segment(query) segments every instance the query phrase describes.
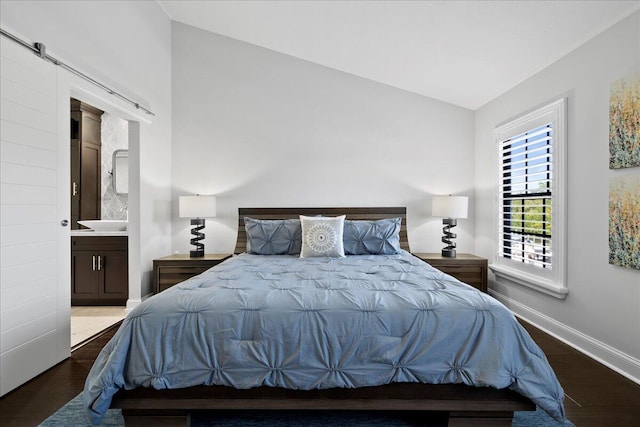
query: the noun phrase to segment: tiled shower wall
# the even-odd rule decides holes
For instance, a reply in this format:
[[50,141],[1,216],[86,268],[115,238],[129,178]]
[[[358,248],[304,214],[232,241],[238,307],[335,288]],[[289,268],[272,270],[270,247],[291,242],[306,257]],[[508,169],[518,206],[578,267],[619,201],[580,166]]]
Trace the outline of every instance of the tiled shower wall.
[[127,213],[128,195],[115,195],[112,183],[112,156],[114,151],[120,149],[128,149],[128,121],[105,112],[102,116],[101,126],[102,138],[102,145],[101,149],[102,153],[102,196],[101,219],[116,219],[120,220],[127,219]]

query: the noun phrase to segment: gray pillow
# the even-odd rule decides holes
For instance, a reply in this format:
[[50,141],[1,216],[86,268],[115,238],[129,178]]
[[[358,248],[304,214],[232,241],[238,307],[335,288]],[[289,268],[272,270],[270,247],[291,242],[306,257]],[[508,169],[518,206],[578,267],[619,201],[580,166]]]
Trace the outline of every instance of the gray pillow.
[[334,217],[310,217],[301,215],[300,218],[302,230],[302,246],[300,254],[300,258],[313,257],[344,257],[343,234],[345,215]]
[[373,221],[365,221],[347,220],[344,224],[344,246],[345,254],[350,255],[389,255],[401,252],[399,235],[401,226],[401,218],[392,218]]
[[299,219],[274,220],[261,220],[245,217],[244,219],[247,238],[247,252],[252,254],[265,255],[296,255],[301,252],[302,234],[301,224]]

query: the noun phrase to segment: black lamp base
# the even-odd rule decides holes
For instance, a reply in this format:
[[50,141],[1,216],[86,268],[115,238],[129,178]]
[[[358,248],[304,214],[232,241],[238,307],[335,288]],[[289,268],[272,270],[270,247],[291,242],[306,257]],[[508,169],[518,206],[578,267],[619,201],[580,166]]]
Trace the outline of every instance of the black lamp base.
[[456,258],[456,244],[454,240],[457,236],[456,234],[451,232],[451,228],[455,227],[457,224],[457,219],[453,218],[443,218],[443,232],[444,236],[442,237],[441,241],[448,245],[442,249],[441,253],[443,257],[452,258]]
[[456,250],[454,249],[449,249],[445,248],[441,250],[442,257],[453,258],[457,257],[456,256]]
[[190,257],[193,258],[204,257],[204,250],[191,250],[190,253]]
[[191,219],[191,225],[194,226],[191,230],[191,233],[194,237],[189,242],[196,247],[195,250],[190,250],[190,257],[193,258],[204,257],[204,244],[199,241],[204,240],[205,234],[199,231],[205,228],[205,218],[197,218],[195,219]]

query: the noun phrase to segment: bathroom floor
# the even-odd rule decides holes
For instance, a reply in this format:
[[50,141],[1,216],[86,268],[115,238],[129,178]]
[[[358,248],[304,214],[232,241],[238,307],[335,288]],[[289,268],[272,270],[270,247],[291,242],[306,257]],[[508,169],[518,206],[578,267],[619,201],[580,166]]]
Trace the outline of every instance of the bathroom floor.
[[72,349],[86,340],[102,331],[112,325],[123,319],[126,315],[124,306],[71,306],[71,347]]

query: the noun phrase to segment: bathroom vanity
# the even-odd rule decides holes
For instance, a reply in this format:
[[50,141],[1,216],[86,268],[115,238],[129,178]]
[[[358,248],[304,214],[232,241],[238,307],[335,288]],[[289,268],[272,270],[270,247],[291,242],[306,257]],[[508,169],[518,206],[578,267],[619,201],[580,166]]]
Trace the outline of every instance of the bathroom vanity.
[[128,239],[126,231],[116,232],[103,232],[91,230],[74,230],[71,234],[71,305],[125,305],[128,298]]

